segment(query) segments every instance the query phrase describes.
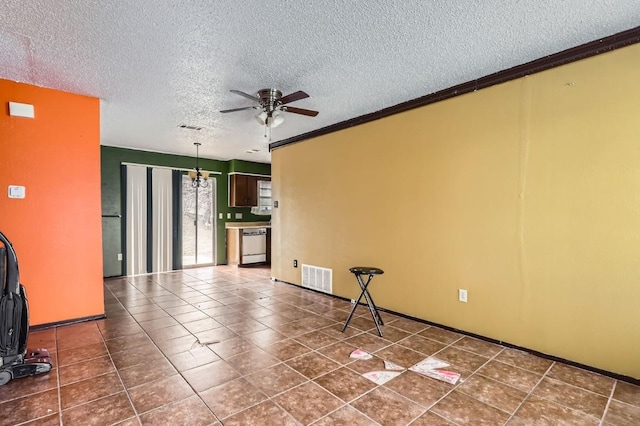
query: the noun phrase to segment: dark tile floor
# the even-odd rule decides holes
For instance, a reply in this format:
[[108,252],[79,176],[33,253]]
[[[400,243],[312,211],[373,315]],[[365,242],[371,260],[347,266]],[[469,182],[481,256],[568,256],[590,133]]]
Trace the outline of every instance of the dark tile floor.
[[[385,313],[384,339],[377,336],[368,312],[362,307],[345,333],[339,331],[351,305],[346,302],[269,280],[269,269],[241,269],[226,266],[104,281],[107,319],[31,332],[29,346],[50,348],[55,366],[49,374],[13,381],[0,388],[0,424],[5,425],[136,425],[140,424],[163,425],[376,425],[640,425],[640,387]],[[379,386],[363,377],[362,373],[384,369],[383,359],[408,367],[432,354],[448,362],[463,379],[455,386],[408,371]],[[375,355],[368,361],[350,359],[349,354],[358,347]]]

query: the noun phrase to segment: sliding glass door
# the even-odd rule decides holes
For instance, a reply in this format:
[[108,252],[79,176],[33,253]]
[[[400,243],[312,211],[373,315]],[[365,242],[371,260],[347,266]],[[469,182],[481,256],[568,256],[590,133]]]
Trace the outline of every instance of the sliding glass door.
[[183,267],[210,265],[215,264],[216,223],[215,219],[216,209],[215,200],[216,178],[208,178],[206,187],[193,187],[191,178],[185,174],[182,178],[182,263]]

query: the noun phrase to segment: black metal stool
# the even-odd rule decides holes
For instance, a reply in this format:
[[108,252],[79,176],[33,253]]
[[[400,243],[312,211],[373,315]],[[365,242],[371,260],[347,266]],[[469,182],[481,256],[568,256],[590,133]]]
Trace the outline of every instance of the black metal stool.
[[[348,270],[354,274],[362,291],[359,297],[355,303],[341,331],[344,332],[349,323],[363,296],[364,296],[367,302],[367,305],[372,316],[378,332],[381,337],[384,336],[380,327],[383,323],[377,308],[367,288],[369,285],[374,275],[380,275],[384,273],[384,271],[378,268],[372,267],[353,267]],[[365,283],[362,276],[369,276]]]

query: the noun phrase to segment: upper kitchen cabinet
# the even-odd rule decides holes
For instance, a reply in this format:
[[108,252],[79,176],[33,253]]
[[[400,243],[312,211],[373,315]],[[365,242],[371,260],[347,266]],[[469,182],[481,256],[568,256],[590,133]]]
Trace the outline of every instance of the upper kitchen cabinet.
[[269,181],[272,179],[267,176],[260,176],[241,174],[230,174],[229,207],[254,207],[259,205],[259,200],[258,181]]

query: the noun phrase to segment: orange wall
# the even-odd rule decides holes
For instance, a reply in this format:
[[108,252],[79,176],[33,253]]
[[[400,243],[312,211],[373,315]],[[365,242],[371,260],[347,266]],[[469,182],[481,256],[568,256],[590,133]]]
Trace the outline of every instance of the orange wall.
[[[19,260],[21,282],[25,285],[29,302],[31,326],[104,314],[102,278],[100,180],[100,146],[99,99],[92,98],[0,79],[0,229],[14,245]],[[35,105],[35,119],[9,117],[8,101]],[[8,185],[21,185],[26,187],[26,199],[8,199]]]

